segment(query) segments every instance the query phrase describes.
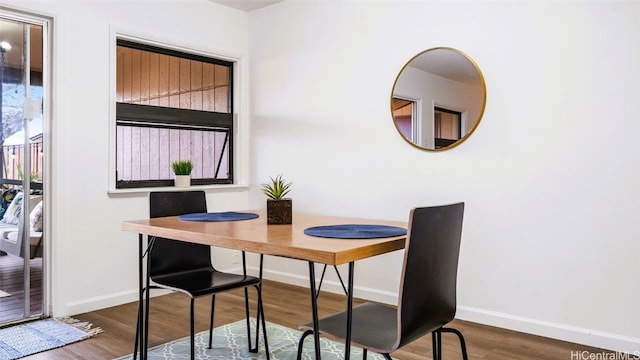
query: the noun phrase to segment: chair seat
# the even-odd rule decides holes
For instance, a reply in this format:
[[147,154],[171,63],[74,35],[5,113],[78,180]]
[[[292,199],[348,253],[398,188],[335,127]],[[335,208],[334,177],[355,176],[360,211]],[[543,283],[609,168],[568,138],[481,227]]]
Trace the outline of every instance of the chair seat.
[[[389,353],[397,348],[397,312],[395,308],[375,303],[366,303],[353,308],[352,323],[352,343],[356,346],[367,348],[380,353]],[[347,312],[344,311],[319,320],[320,335],[330,337],[344,339],[346,335]],[[313,322],[299,326],[300,331],[313,330]]]
[[247,276],[217,271],[210,268],[204,268],[191,271],[186,271],[178,273],[172,273],[168,275],[157,275],[151,277],[153,284],[165,288],[186,293],[191,296],[195,297],[223,291],[256,285],[260,284],[260,279],[252,276]]

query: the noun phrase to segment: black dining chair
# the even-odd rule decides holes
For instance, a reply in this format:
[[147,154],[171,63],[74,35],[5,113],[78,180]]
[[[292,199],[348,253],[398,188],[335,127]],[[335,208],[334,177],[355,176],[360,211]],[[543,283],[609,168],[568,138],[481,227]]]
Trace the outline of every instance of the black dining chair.
[[[464,202],[448,205],[411,209],[397,308],[375,303],[366,303],[353,308],[352,317],[352,345],[363,348],[363,359],[366,359],[368,349],[381,354],[387,359],[391,359],[389,354],[427,334],[432,333],[433,359],[440,360],[442,356],[441,334],[449,331],[457,335],[461,344],[463,359],[468,359],[465,341],[461,331],[443,326],[453,320],[456,312],[456,293],[457,273],[464,207]],[[346,336],[347,312],[344,311],[319,320],[320,335],[344,340]],[[304,331],[298,346],[298,359],[301,358],[303,342],[306,336],[313,333],[313,323],[299,326]]]
[[[258,353],[260,322],[262,326],[266,358],[269,359],[266,325],[263,310],[261,288],[261,277],[247,276],[246,271],[245,253],[242,251],[243,274],[235,274],[218,271],[213,266],[211,260],[211,246],[193,243],[157,237],[149,237],[148,268],[150,279],[149,288],[161,288],[184,293],[190,297],[190,341],[191,359],[194,359],[195,352],[194,333],[194,301],[197,296],[212,295],[209,336],[209,348],[212,348],[212,335],[216,294],[235,289],[244,288],[247,329],[249,351]],[[149,196],[150,212],[150,218],[182,215],[192,213],[207,213],[205,191],[171,191],[169,192],[151,192]],[[257,314],[255,347],[252,347],[248,293],[248,287],[254,287],[257,292],[257,301],[258,305]],[[134,354],[137,352],[138,336],[136,336],[136,342]],[[148,314],[148,301],[145,310]],[[147,324],[144,329],[149,329]],[[140,328],[138,323],[138,332]]]

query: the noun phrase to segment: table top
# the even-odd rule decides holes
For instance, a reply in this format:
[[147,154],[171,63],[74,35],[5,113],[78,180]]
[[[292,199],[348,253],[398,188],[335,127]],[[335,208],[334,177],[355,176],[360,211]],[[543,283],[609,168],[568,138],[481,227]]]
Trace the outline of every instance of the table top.
[[126,221],[121,223],[121,230],[143,234],[244,251],[284,257],[332,265],[338,265],[402,249],[405,247],[406,235],[384,238],[350,239],[322,238],[304,234],[304,229],[314,226],[346,224],[371,224],[407,227],[407,222],[304,214],[293,213],[292,225],[268,225],[265,211],[248,210],[248,212],[260,214],[258,218],[248,220],[211,222],[203,221],[181,221],[177,216]]

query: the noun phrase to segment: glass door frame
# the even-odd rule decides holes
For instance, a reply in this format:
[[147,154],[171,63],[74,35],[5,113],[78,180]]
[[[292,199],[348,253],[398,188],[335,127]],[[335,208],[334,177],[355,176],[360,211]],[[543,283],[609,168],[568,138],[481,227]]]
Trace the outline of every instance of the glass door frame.
[[[14,48],[23,48],[22,61],[24,96],[22,100],[22,127],[23,135],[22,151],[23,155],[22,172],[22,190],[25,198],[22,204],[23,210],[20,215],[22,218],[20,222],[21,226],[18,230],[18,237],[22,239],[23,277],[23,307],[22,316],[0,321],[0,326],[30,320],[35,318],[48,317],[50,313],[50,255],[46,233],[43,228],[41,241],[42,271],[41,291],[42,295],[40,310],[32,313],[31,304],[31,276],[30,272],[31,232],[30,216],[31,180],[31,157],[33,153],[31,149],[31,136],[29,129],[31,119],[42,117],[42,155],[50,154],[48,134],[49,134],[51,89],[50,74],[51,65],[50,54],[52,19],[0,6],[0,20],[21,23],[23,30],[23,44]],[[42,28],[42,98],[30,97],[31,85],[31,62],[30,51],[31,45],[30,28],[32,24]],[[43,188],[42,203],[44,214],[49,214],[46,198],[48,193],[46,176],[49,172],[49,162],[42,158],[42,171],[40,177]],[[3,168],[2,176],[5,176],[4,164],[0,164]],[[3,63],[2,72],[6,67],[7,63]],[[3,153],[5,144],[1,144]]]

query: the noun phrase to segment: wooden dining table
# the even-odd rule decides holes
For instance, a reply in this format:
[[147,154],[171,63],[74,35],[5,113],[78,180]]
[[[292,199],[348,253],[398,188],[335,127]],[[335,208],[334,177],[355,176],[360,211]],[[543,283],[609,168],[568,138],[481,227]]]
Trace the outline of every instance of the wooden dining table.
[[[405,245],[406,235],[378,238],[365,238],[351,239],[329,238],[306,235],[304,230],[311,227],[348,224],[361,224],[384,225],[406,228],[407,222],[359,218],[294,213],[292,224],[267,224],[266,212],[258,210],[247,210],[242,212],[258,214],[257,218],[238,221],[185,221],[176,216],[125,221],[121,222],[121,230],[138,233],[139,245],[139,302],[148,301],[143,298],[144,290],[149,283],[148,273],[144,269],[146,249],[146,237],[160,237],[230,249],[300,260],[308,262],[314,344],[316,359],[321,359],[315,267],[316,263],[334,266],[348,264],[348,278],[346,287],[348,320],[346,324],[345,359],[350,358],[351,323],[351,312],[353,301],[354,263],[359,260],[403,249]],[[140,331],[140,359],[146,360],[147,341],[143,338],[145,331]],[[144,313],[140,310],[139,320],[142,325]]]

